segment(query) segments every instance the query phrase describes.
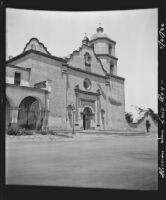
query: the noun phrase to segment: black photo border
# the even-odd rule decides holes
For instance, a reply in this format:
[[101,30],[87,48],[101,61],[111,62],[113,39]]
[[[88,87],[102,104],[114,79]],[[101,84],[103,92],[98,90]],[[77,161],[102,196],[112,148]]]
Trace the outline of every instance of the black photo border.
[[[21,0],[1,0],[0,23],[0,96],[0,111],[1,115],[0,118],[0,199],[50,199],[61,198],[59,199],[68,198],[97,198],[104,199],[108,196],[114,198],[120,197],[125,198],[123,195],[135,197],[148,197],[149,195],[159,195],[166,190],[166,178],[165,171],[166,151],[165,147],[166,133],[165,135],[166,125],[165,121],[166,117],[166,76],[164,72],[166,56],[166,19],[165,12],[166,8],[164,5],[164,0],[127,0],[105,1],[61,1]],[[87,11],[126,10],[135,9],[158,8],[158,112],[159,116],[158,129],[158,191],[143,191],[102,189],[59,187],[28,186],[14,185],[5,185],[5,115],[5,84],[6,46],[6,8],[28,9],[37,10],[73,11]]]

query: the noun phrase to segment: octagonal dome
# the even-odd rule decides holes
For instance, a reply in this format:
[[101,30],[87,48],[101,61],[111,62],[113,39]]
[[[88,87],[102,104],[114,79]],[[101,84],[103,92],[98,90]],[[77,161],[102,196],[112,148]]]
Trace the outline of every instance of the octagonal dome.
[[104,30],[101,26],[96,29],[97,31],[97,33],[93,34],[91,38],[91,40],[93,40],[99,38],[106,38],[110,39],[107,34],[103,33],[103,29]]

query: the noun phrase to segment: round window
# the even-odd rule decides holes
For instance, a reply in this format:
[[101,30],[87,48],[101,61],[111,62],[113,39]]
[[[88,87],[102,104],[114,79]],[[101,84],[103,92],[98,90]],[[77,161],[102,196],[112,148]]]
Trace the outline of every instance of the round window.
[[89,90],[91,87],[91,83],[89,79],[85,79],[83,83],[84,87],[84,88]]

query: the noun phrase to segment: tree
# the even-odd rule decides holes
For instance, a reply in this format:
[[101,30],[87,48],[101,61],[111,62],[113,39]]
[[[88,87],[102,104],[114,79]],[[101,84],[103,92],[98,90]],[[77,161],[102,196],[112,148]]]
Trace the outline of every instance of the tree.
[[158,114],[154,112],[151,108],[148,108],[147,110],[150,115],[151,113],[152,118],[154,119],[152,120],[158,121]]
[[129,112],[128,114],[126,111],[125,116],[126,120],[128,123],[132,123],[133,121],[133,114]]

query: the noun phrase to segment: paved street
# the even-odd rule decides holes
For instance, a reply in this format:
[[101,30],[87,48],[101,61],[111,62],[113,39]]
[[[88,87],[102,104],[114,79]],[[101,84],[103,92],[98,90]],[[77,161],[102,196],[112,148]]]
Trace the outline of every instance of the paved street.
[[157,137],[154,133],[149,135],[135,136],[109,135],[76,134],[74,137],[50,136],[6,136],[6,184],[12,184],[39,185],[64,186],[84,187],[103,188],[108,188],[148,190],[157,190]]

